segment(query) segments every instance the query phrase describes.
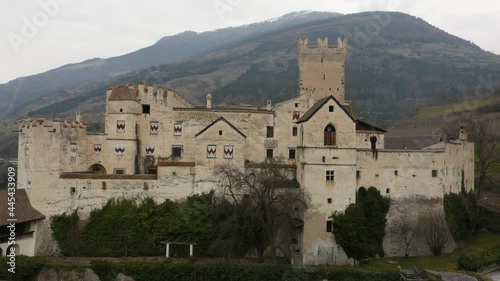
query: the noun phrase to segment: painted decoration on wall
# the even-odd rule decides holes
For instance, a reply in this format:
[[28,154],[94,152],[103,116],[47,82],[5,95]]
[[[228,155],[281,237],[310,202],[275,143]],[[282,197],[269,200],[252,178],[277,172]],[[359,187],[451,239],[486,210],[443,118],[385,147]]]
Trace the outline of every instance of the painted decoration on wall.
[[76,157],[77,155],[77,144],[75,143],[71,143],[70,146],[70,156],[72,157]]
[[150,123],[150,134],[158,134],[159,126],[159,122],[157,121],[153,121],[151,122]]
[[300,118],[300,112],[298,111],[294,111],[292,116],[292,120],[295,121],[299,120]]
[[115,144],[115,154],[118,155],[124,155],[125,149],[125,145],[121,144]]
[[207,145],[207,158],[216,158],[216,145]]
[[125,130],[125,121],[123,120],[117,120],[117,132],[120,133],[124,132]]
[[180,123],[176,123],[178,124],[174,124],[174,134],[175,136],[179,136],[182,135],[182,124]]
[[145,155],[154,155],[155,147],[154,145],[146,145],[145,150]]
[[233,157],[233,145],[225,145],[224,148],[224,158],[227,159],[232,159]]
[[102,148],[101,144],[94,144],[94,151],[95,155],[100,155],[102,150]]

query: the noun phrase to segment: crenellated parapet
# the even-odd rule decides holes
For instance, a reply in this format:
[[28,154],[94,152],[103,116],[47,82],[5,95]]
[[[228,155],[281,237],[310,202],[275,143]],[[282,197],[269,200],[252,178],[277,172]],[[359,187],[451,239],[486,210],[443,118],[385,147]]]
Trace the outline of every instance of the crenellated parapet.
[[34,131],[40,129],[47,128],[51,128],[50,131],[53,132],[53,129],[58,128],[62,129],[67,128],[82,130],[86,132],[87,127],[87,123],[83,121],[79,120],[69,120],[58,118],[53,118],[52,120],[48,120],[44,118],[38,118],[36,119],[33,118],[18,120],[20,132]]

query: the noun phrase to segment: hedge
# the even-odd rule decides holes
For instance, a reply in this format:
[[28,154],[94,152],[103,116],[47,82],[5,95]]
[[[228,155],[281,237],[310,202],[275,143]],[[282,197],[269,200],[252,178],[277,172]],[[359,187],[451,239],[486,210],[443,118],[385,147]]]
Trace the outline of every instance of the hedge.
[[[90,267],[99,277],[101,281],[114,281],[118,273],[122,273],[132,278],[136,281],[227,281],[308,281],[316,281],[325,279],[329,281],[359,281],[363,280],[380,281],[395,281],[399,280],[398,270],[365,268],[342,266],[306,267],[295,267],[288,265],[254,264],[193,263],[172,264],[169,260],[157,262],[146,261],[112,262],[93,260]],[[16,269],[15,274],[8,272],[8,259],[4,257],[0,258],[0,280],[23,281],[33,280],[43,268],[49,268],[66,270],[67,266],[53,264],[40,257],[33,257],[17,256],[16,261]]]
[[234,280],[243,281],[298,281],[321,280],[325,279],[329,281],[354,281],[363,280],[384,281],[399,280],[400,276],[397,270],[348,267],[339,266],[331,267],[308,267],[298,268],[286,265],[226,264],[219,264],[215,263],[207,264],[192,263],[178,264],[174,264],[167,262],[126,262],[116,263],[100,261],[92,261],[91,268],[96,272],[102,281],[111,281],[115,280],[116,275],[120,272],[132,278],[137,281],[154,281],[158,280],[167,281],[230,281]]
[[495,246],[497,247],[489,248],[482,252],[477,254],[468,254],[460,256],[458,260],[458,265],[459,269],[473,271],[478,271],[488,266],[496,264],[500,264],[500,246]]
[[32,280],[37,275],[40,270],[48,265],[48,263],[45,259],[40,257],[15,256],[15,271],[16,272],[12,273],[8,271],[11,267],[8,263],[10,261],[10,257],[0,257],[0,280],[19,281],[23,281]]

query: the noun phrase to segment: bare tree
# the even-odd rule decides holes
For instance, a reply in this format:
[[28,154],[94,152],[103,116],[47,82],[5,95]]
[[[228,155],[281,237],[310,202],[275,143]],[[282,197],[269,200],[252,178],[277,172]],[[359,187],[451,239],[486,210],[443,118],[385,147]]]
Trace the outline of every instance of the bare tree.
[[434,211],[436,212],[430,212],[425,215],[421,217],[419,225],[422,227],[421,230],[425,238],[425,242],[431,251],[433,255],[437,256],[442,254],[443,251],[446,247],[452,240],[450,236],[444,216],[441,212]]
[[475,189],[477,198],[480,198],[481,193],[486,186],[489,185],[498,183],[498,176],[500,164],[500,136],[497,131],[493,130],[492,122],[497,122],[496,120],[480,119],[466,113],[463,117],[456,116],[453,122],[441,128],[444,134],[445,134],[449,137],[458,138],[458,132],[457,128],[464,125],[468,140],[474,142],[475,150]]
[[289,242],[287,238],[290,233],[290,226],[292,218],[296,217],[296,210],[305,210],[309,202],[309,196],[299,185],[297,181],[293,178],[294,172],[291,167],[280,162],[265,164],[260,164],[252,168],[248,168],[244,171],[230,165],[217,166],[214,173],[221,178],[221,196],[235,206],[244,206],[246,215],[252,221],[250,229],[251,235],[259,256],[261,256],[266,248],[269,248],[272,257],[275,258],[278,248],[286,251]]
[[477,179],[476,186],[476,194],[479,199],[482,191],[487,184],[498,183],[498,175],[500,164],[500,137],[492,129],[488,120],[482,119],[480,120],[475,120],[467,122],[467,128],[470,138],[475,144],[475,151],[476,155],[475,166],[475,171]]
[[397,214],[396,214],[391,227],[392,229],[392,233],[394,234],[396,242],[403,243],[405,248],[404,254],[406,259],[409,255],[409,251],[414,239],[416,231],[416,225],[414,221],[410,221],[412,216],[409,209],[403,206],[399,206],[396,210]]

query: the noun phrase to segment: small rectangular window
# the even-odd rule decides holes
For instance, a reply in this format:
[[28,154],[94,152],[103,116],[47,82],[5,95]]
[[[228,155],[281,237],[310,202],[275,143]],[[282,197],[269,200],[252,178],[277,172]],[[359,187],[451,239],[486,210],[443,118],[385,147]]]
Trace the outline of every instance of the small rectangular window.
[[324,156],[322,156],[322,162],[324,163],[326,161],[326,157]]
[[295,159],[296,157],[296,149],[289,149],[289,159]]
[[115,174],[121,175],[125,173],[125,170],[123,169],[115,169]]
[[395,176],[398,176],[398,170],[395,170],[394,173]]
[[332,232],[333,230],[333,221],[331,220],[327,220],[326,223],[326,232]]
[[298,108],[299,107],[299,103],[295,103],[295,108]]
[[358,180],[361,176],[361,172],[362,171],[358,170],[356,172],[356,178],[358,178]]
[[145,114],[150,114],[150,105],[142,104],[142,113]]
[[326,173],[326,181],[334,181],[334,171],[332,170],[327,170]]
[[178,146],[173,146],[172,149],[172,157],[182,157],[182,147]]
[[332,105],[330,106],[329,107],[329,112],[334,112],[334,106]]
[[386,194],[389,194],[390,192],[390,188],[387,188],[386,190]]
[[267,132],[266,134],[267,138],[273,138],[274,136],[274,127],[272,126],[267,126]]
[[297,127],[293,127],[292,130],[292,136],[297,136],[298,132]]
[[438,171],[436,170],[432,170],[432,177],[437,177]]
[[106,190],[108,188],[106,186],[106,182],[102,182],[102,190]]
[[330,204],[332,203],[332,198],[327,198],[327,203]]
[[266,158],[270,159],[273,158],[273,149],[267,149],[266,152]]

